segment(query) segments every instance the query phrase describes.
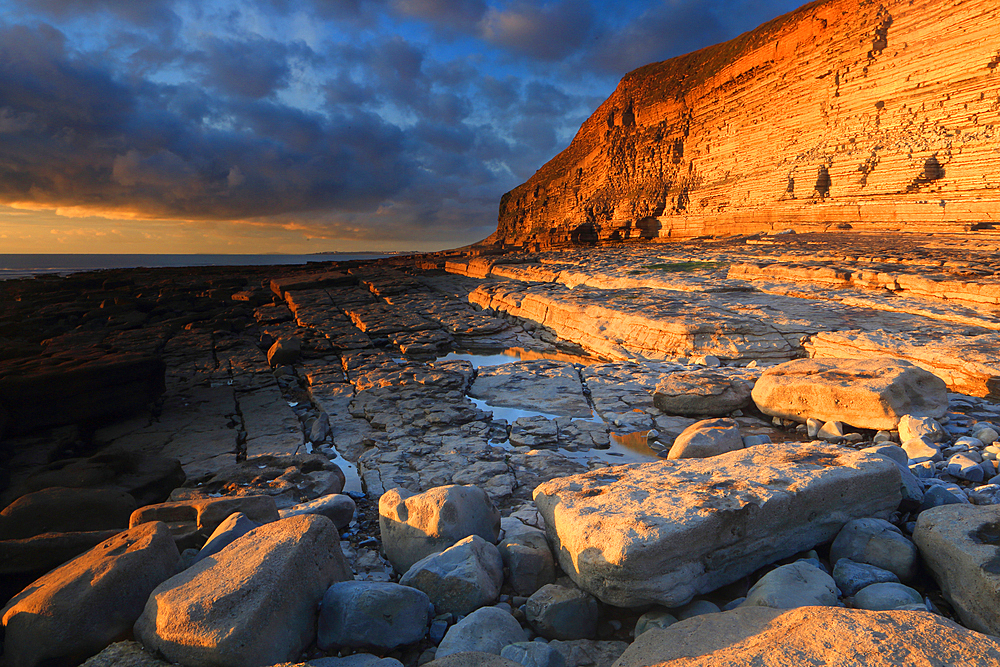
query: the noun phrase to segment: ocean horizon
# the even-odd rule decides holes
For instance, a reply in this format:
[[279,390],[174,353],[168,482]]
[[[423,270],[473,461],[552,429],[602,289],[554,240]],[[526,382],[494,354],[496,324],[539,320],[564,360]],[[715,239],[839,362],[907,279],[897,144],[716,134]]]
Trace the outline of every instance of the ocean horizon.
[[96,254],[46,253],[0,254],[0,280],[16,279],[48,274],[67,275],[78,272],[109,269],[146,268],[181,268],[186,267],[290,265],[325,262],[375,259],[413,253],[407,252],[344,252],[339,253],[281,254]]

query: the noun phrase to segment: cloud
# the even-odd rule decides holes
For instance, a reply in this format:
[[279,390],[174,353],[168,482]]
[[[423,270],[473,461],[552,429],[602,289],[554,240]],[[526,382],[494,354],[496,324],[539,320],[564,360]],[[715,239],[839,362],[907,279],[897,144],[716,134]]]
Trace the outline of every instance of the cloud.
[[561,1],[539,5],[525,1],[518,2],[506,9],[490,8],[482,20],[480,26],[482,37],[487,41],[516,53],[543,61],[552,61],[565,58],[581,48],[594,26],[595,18],[588,2]]
[[391,5],[392,9],[399,14],[422,19],[437,27],[460,32],[471,32],[486,13],[487,6],[483,0],[392,0]]
[[270,96],[286,85],[290,72],[288,61],[291,52],[300,50],[309,51],[305,46],[287,45],[276,41],[255,36],[242,40],[211,37],[205,40],[204,50],[189,55],[188,60],[199,65],[205,72],[202,82],[226,94],[255,98]]

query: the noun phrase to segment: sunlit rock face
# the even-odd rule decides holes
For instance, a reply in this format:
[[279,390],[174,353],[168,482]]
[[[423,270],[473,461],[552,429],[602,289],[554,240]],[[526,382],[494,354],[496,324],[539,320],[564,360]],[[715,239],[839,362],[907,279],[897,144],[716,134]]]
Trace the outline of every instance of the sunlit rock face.
[[486,242],[529,247],[633,238],[681,238],[724,233],[752,233],[784,228],[813,231],[846,228],[923,231],[989,228],[1000,198],[1000,44],[996,39],[1000,5],[990,0],[945,3],[934,0],[826,0],[805,5],[731,41],[632,71],[583,125],[570,146],[500,201],[498,230]]

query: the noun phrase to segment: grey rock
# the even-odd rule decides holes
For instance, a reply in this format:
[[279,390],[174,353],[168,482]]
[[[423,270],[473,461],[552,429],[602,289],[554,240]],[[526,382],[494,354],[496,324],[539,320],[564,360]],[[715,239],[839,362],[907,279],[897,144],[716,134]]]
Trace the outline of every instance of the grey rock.
[[750,404],[750,386],[741,379],[727,376],[723,373],[708,371],[671,373],[659,382],[653,394],[653,405],[667,414],[700,416],[723,416]]
[[931,508],[944,505],[959,504],[966,504],[968,501],[963,502],[963,500],[943,486],[939,485],[932,485],[925,491],[924,496],[919,509],[921,513]]
[[898,428],[901,442],[905,442],[914,438],[925,438],[931,442],[941,442],[947,437],[944,428],[932,416],[918,416],[907,414],[900,417]]
[[942,455],[939,447],[935,446],[928,438],[920,437],[903,440],[901,447],[906,453],[910,465],[932,461],[938,461],[942,460]]
[[830,561],[835,564],[842,558],[848,558],[859,563],[867,563],[892,572],[903,582],[909,581],[915,576],[919,564],[917,548],[897,527],[882,519],[872,518],[850,520],[838,534],[830,548]]
[[500,526],[500,513],[484,491],[474,486],[448,485],[434,488],[420,494],[397,488],[388,491],[379,499],[380,528],[383,547],[387,557],[398,572],[405,573],[414,563],[430,554],[442,551],[467,536],[476,535],[493,544],[497,542]]
[[678,622],[677,618],[666,610],[661,608],[655,608],[641,615],[637,620],[634,632],[634,637],[637,637],[648,630],[653,629],[662,629],[670,626]]
[[914,537],[925,566],[940,586],[945,597],[955,608],[964,625],[980,632],[1000,636],[1000,570],[997,566],[997,553],[1000,546],[1000,505],[979,506],[968,504],[951,504],[928,509],[918,514]]
[[674,441],[668,455],[668,459],[693,458],[703,458],[715,456],[743,448],[743,441],[739,431],[738,425],[733,419],[711,419],[697,422],[684,430]]
[[301,339],[296,336],[282,336],[268,349],[267,358],[269,364],[272,368],[281,365],[296,363],[301,353],[302,345]]
[[336,493],[326,495],[311,501],[295,505],[279,512],[281,518],[305,514],[315,514],[326,516],[340,529],[347,527],[353,519],[357,509],[355,501],[349,495]]
[[508,611],[495,607],[482,607],[467,616],[449,629],[439,646],[436,655],[435,662],[452,654],[474,651],[499,655],[504,646],[528,640],[520,625]]
[[839,605],[837,588],[834,579],[827,573],[806,562],[800,561],[778,567],[765,575],[748,591],[746,599],[741,606],[760,606],[778,609],[787,609],[808,606],[835,606]]
[[427,594],[439,613],[448,612],[464,615],[495,600],[503,583],[503,562],[497,547],[477,535],[472,535],[461,540],[442,552],[429,555],[416,563],[399,579],[402,585],[416,588]]
[[899,578],[893,572],[865,563],[859,563],[847,558],[840,558],[834,566],[832,575],[843,596],[852,596],[861,589],[874,583],[899,582]]
[[191,565],[201,560],[217,553],[236,540],[260,525],[246,517],[242,512],[234,512],[218,525],[205,544],[191,561]]
[[546,539],[544,531],[532,527],[526,526],[516,519],[504,518],[501,523],[504,529],[504,536],[498,546],[507,574],[507,581],[517,594],[529,596],[544,585],[555,582],[555,561]]
[[710,613],[716,613],[721,610],[716,604],[704,599],[694,600],[674,610],[673,610],[679,620],[683,620],[695,616]]
[[595,638],[599,613],[597,602],[592,596],[575,587],[567,587],[554,584],[547,584],[534,593],[526,602],[526,618],[531,627],[540,635],[549,639],[560,639],[565,640]]
[[344,581],[333,584],[324,595],[319,617],[317,644],[321,649],[330,650],[341,647],[358,648],[369,648],[383,653],[420,640],[426,633],[432,616],[432,604],[427,595],[421,591],[407,586],[386,582]]
[[501,656],[526,667],[566,667],[566,662],[562,655],[548,644],[540,642],[519,642],[504,647],[501,651]]
[[551,640],[548,645],[560,653],[563,657],[567,665],[602,667],[612,667],[613,663],[622,655],[628,646],[628,643],[620,641],[608,641],[584,639],[576,640]]
[[923,599],[920,593],[909,587],[897,582],[873,583],[854,594],[852,602],[855,608],[877,611],[897,609],[901,607],[916,604],[923,605]]

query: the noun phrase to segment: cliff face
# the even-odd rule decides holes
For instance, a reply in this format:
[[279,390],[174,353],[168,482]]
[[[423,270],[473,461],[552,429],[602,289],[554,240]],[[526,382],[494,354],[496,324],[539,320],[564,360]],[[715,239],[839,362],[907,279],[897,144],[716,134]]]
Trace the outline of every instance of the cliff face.
[[758,232],[784,228],[813,230],[841,228],[927,231],[989,228],[1000,216],[1000,5],[993,0],[818,0],[725,43],[632,71],[583,125],[569,147],[500,201],[498,230],[486,242],[532,247],[571,242]]

